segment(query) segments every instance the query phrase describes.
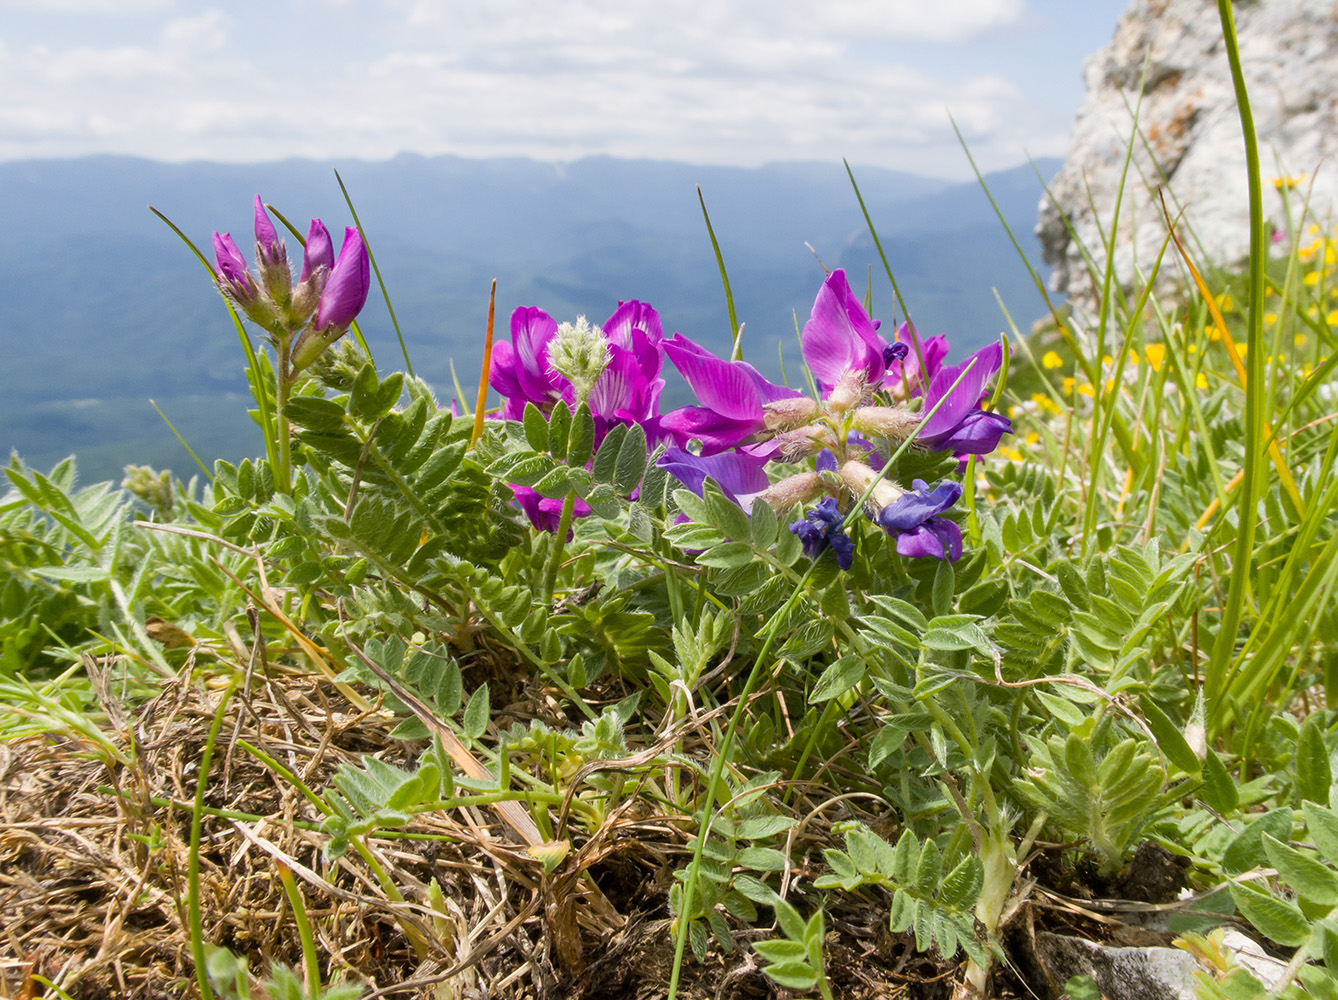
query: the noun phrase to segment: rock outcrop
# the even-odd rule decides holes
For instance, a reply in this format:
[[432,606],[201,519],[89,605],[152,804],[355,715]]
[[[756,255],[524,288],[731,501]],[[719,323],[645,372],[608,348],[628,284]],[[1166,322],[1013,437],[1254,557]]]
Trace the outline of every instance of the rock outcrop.
[[[1136,114],[1138,126],[1119,219],[1115,272],[1122,286],[1131,287],[1150,272],[1167,231],[1156,189],[1165,184],[1170,213],[1186,208],[1181,231],[1193,253],[1227,267],[1246,259],[1249,249],[1248,193],[1242,133],[1215,0],[1133,0],[1120,19],[1113,41],[1085,63],[1087,95],[1079,111],[1066,162],[1042,204],[1038,229],[1053,288],[1088,308],[1098,299],[1079,248],[1084,245],[1104,266],[1103,233],[1109,233]],[[1295,226],[1308,196],[1312,220],[1327,224],[1338,204],[1338,127],[1338,3],[1333,0],[1235,0],[1233,12],[1260,148],[1266,214],[1279,232]],[[1172,249],[1162,267],[1168,281],[1179,266]]]

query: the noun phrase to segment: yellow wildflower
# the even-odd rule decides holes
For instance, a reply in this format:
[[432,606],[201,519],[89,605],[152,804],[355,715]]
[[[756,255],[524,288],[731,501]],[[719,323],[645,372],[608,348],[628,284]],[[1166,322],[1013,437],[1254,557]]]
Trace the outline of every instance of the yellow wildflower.
[[1063,366],[1063,361],[1056,351],[1050,350],[1045,353],[1042,358],[1043,367],[1047,369],[1055,369]]
[[1164,361],[1165,351],[1165,345],[1158,343],[1146,345],[1146,356],[1148,364],[1156,371],[1160,371]]
[[1201,372],[1197,374],[1195,382],[1197,389],[1204,390],[1208,388],[1208,383],[1205,375]]

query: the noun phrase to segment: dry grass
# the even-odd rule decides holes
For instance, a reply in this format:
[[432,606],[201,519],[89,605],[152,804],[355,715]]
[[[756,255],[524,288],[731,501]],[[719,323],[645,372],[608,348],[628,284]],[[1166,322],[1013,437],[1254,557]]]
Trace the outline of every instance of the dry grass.
[[[470,809],[421,814],[397,837],[378,835],[363,842],[386,875],[382,881],[355,851],[331,863],[322,859],[321,815],[293,784],[243,749],[243,741],[265,752],[316,791],[326,788],[336,768],[370,754],[407,767],[421,746],[388,738],[398,720],[387,711],[359,711],[322,675],[286,673],[259,676],[228,707],[208,782],[200,855],[202,937],[247,958],[254,973],[276,961],[301,968],[300,938],[277,871],[286,864],[297,878],[315,935],[325,981],[337,976],[365,984],[370,997],[661,997],[673,957],[665,903],[674,868],[684,864],[690,831],[682,817],[656,815],[643,798],[631,795],[590,838],[571,828],[576,849],[550,877],[493,813]],[[49,979],[72,997],[173,998],[196,994],[186,906],[191,810],[205,739],[222,691],[186,671],[154,700],[131,712],[97,683],[111,741],[132,764],[119,764],[89,741],[48,735],[0,743],[0,995],[25,998],[44,995],[33,974]],[[829,913],[829,966],[849,997],[935,994],[926,983],[948,971],[888,934],[882,901],[853,899]],[[779,996],[746,946],[685,969],[685,998]],[[851,816],[852,803],[813,810],[829,790],[814,787],[799,796],[789,886],[817,875],[833,821]],[[523,692],[505,713],[522,717],[553,701]],[[739,926],[739,944],[766,933]],[[438,906],[430,904],[429,887],[435,879],[442,889]],[[710,752],[697,729],[694,756]],[[630,776],[646,754],[625,761]]]

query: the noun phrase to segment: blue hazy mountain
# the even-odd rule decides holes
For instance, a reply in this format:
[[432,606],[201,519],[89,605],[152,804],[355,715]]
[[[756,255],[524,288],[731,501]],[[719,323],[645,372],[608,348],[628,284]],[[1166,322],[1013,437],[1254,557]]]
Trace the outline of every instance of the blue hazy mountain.
[[[600,323],[622,299],[642,299],[658,308],[665,326],[719,351],[728,345],[728,318],[718,270],[696,193],[699,185],[727,266],[748,359],[777,378],[779,344],[792,380],[800,362],[795,330],[806,318],[826,267],[846,267],[857,290],[871,285],[875,316],[893,320],[893,294],[842,164],[777,164],[751,169],[595,157],[566,164],[403,155],[388,161],[338,164],[391,297],[410,360],[444,400],[452,396],[451,359],[467,394],[476,388],[491,280],[498,279],[498,337],[505,338],[511,309],[538,304],[560,320],[583,314]],[[207,254],[212,230],[229,231],[249,253],[252,199],[257,190],[303,232],[312,216],[323,217],[336,239],[352,220],[329,164],[297,160],[252,165],[170,164],[120,157],[0,163],[0,341],[6,348],[0,379],[0,442],[40,468],[77,452],[84,479],[118,477],[124,463],[152,464],[190,475],[191,461],[148,401],[153,398],[204,460],[258,453],[237,336],[203,267],[147,206],[156,206]],[[994,289],[1020,324],[1029,324],[1043,310],[1040,298],[980,186],[857,166],[856,177],[911,315],[922,334],[948,333],[959,355],[1006,328]],[[1032,231],[1042,184],[1059,162],[1042,162],[989,176],[986,182],[1030,259],[1040,257]],[[403,367],[403,357],[384,302],[376,288],[360,322],[380,368]],[[669,403],[687,402],[686,388],[670,372]]]

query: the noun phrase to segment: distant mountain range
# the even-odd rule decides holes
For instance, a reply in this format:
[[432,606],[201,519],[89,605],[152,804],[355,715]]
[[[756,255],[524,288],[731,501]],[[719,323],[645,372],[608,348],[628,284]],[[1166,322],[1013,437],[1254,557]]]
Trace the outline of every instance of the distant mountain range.
[[[696,194],[700,186],[728,270],[749,360],[777,378],[779,342],[792,381],[801,362],[794,327],[805,320],[823,276],[821,265],[846,267],[857,290],[872,282],[875,315],[890,321],[894,298],[842,164],[778,164],[749,169],[593,157],[567,164],[402,155],[388,161],[338,165],[387,286],[415,372],[433,384],[444,401],[452,396],[451,358],[467,393],[477,385],[490,281],[498,278],[498,337],[515,305],[540,305],[560,320],[582,314],[600,323],[622,299],[642,299],[658,308],[665,326],[718,350],[728,346],[728,318],[717,266]],[[0,372],[0,442],[40,469],[77,452],[83,481],[119,477],[126,463],[151,464],[191,475],[191,461],[148,401],[153,399],[204,460],[259,453],[237,338],[207,275],[185,246],[145,207],[152,203],[207,253],[212,230],[230,231],[250,253],[252,196],[258,191],[304,232],[309,218],[321,216],[336,236],[351,220],[330,165],[298,160],[253,165],[167,164],[122,157],[0,163],[0,342],[7,348]],[[980,186],[859,167],[857,179],[911,315],[924,334],[948,333],[959,355],[1006,328],[994,290],[1021,326],[1040,315],[1041,300]],[[1033,231],[1042,187],[1060,161],[1046,160],[988,177],[987,184],[1029,257],[1040,267]],[[404,364],[384,302],[376,288],[360,322],[379,366],[389,371]],[[671,373],[667,401],[686,402],[686,390]]]

